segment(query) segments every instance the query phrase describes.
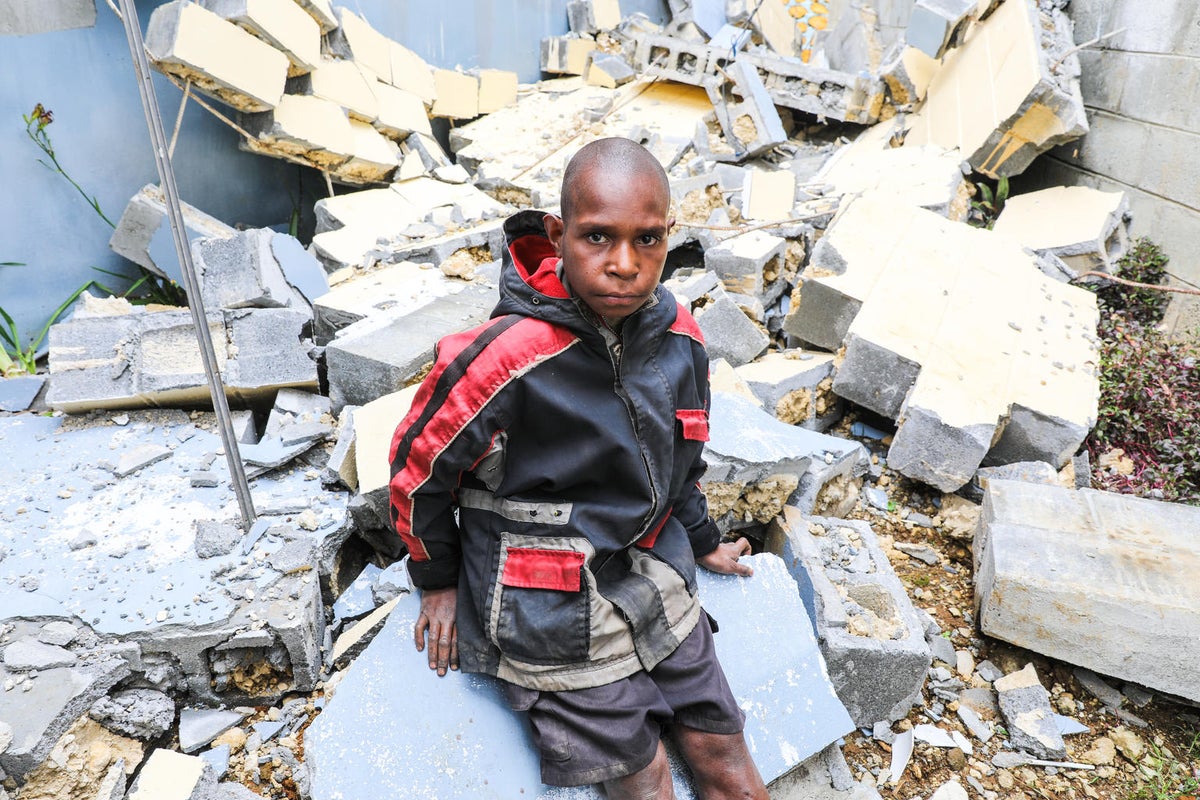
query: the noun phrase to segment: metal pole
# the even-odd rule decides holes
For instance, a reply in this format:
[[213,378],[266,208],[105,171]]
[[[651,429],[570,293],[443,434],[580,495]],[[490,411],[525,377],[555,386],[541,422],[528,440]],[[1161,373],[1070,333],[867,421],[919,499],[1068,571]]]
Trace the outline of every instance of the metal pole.
[[255,520],[253,502],[238,448],[229,407],[219,372],[188,241],[170,154],[156,95],[151,82],[151,75],[134,0],[119,0],[123,22],[151,139],[153,152],[167,208],[175,246],[181,267],[183,280],[214,408],[216,413],[229,469],[239,504],[244,530],[249,531]]

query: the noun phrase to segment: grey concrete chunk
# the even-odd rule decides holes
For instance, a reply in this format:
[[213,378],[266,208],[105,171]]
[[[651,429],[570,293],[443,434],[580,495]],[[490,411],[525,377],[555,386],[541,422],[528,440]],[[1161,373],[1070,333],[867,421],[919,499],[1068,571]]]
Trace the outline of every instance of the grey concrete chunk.
[[1058,729],[1049,700],[1049,695],[1039,681],[1032,664],[1028,664],[1021,670],[1004,676],[995,682],[1000,711],[1004,718],[1012,746],[1042,759],[1061,760],[1066,759],[1066,748]]
[[968,706],[960,705],[956,712],[958,716],[970,733],[976,738],[985,743],[990,740],[994,733],[989,725],[981,719],[979,715]]
[[[182,279],[172,248],[170,262],[160,266],[151,258],[151,245],[161,229],[165,229],[166,237],[170,239],[170,230],[165,203],[161,189],[156,184],[147,184],[135,194],[126,207],[109,241],[110,248],[119,254],[163,277],[168,277],[178,282]],[[199,237],[231,237],[237,232],[232,227],[188,204],[182,203],[183,217],[189,240]]]
[[[346,672],[325,710],[307,730],[305,754],[311,768],[313,798],[366,795],[422,796],[434,792],[444,798],[540,796],[548,790],[538,779],[538,763],[524,717],[511,711],[496,682],[487,677],[453,672],[440,680],[411,648],[411,633],[420,600],[413,594],[401,596],[382,630]],[[767,553],[749,557],[756,574],[747,580],[701,572],[699,589],[707,610],[723,623],[714,641],[738,704],[747,711],[746,737],[755,762],[766,781],[773,781],[853,728],[824,674],[818,650],[795,585],[781,560]],[[678,766],[673,773],[676,797],[695,798],[694,792]],[[596,787],[556,790],[556,798],[599,798]],[[765,657],[760,642],[771,636],[777,643]],[[776,677],[785,663],[792,679],[781,683]],[[396,680],[412,689],[403,693],[390,690]],[[781,624],[790,627],[791,635],[778,637]],[[423,735],[413,736],[415,724]]]
[[143,444],[121,454],[113,472],[116,477],[123,478],[137,471],[170,457],[173,453],[169,448],[154,444]]
[[723,358],[735,367],[748,363],[765,351],[770,341],[767,332],[744,313],[734,300],[720,285],[706,294],[702,304],[692,309],[693,313],[705,339],[706,348],[712,358]]
[[1108,493],[992,479],[985,494],[981,527],[975,543],[975,581],[979,623],[984,633],[1091,670],[1200,702],[1194,667],[1200,657],[1200,590],[1195,582],[1178,580],[1200,563],[1200,548],[1191,532],[1200,529],[1200,508]]
[[150,689],[130,689],[99,699],[90,709],[89,716],[113,732],[141,740],[155,739],[170,729],[174,722],[176,709],[174,701],[164,693]]
[[227,555],[232,552],[236,546],[242,539],[243,532],[236,524],[227,521],[209,520],[196,520],[194,524],[195,530],[194,550],[198,558],[204,559]]
[[782,554],[798,582],[833,683],[857,726],[869,726],[880,720],[900,720],[919,698],[931,661],[923,626],[869,525],[865,522],[805,516],[790,507],[772,527],[768,541],[772,549]]
[[70,667],[77,663],[77,656],[65,648],[34,641],[18,640],[5,647],[3,659],[6,668],[13,671],[25,671],[32,670],[43,671],[59,667]]
[[244,714],[238,711],[214,709],[184,708],[179,713],[179,732],[180,748],[186,753],[191,753],[206,745],[226,730],[238,724],[245,718]]
[[961,33],[969,16],[979,5],[971,0],[918,0],[912,10],[906,34],[907,43],[920,50],[933,59],[940,59],[948,48]]
[[272,248],[276,233],[268,229],[253,229],[239,232],[230,237],[197,239],[192,244],[192,256],[200,281],[201,293],[206,309],[259,307],[264,308],[291,307],[306,308],[307,304],[287,280]]

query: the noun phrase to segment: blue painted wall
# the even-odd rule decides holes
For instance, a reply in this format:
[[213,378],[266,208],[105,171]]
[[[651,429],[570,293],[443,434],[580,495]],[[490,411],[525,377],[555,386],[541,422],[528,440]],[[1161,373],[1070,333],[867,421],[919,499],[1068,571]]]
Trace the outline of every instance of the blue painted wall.
[[[25,262],[24,267],[0,267],[0,306],[13,316],[26,339],[39,329],[53,309],[82,283],[94,277],[119,288],[120,282],[92,270],[92,266],[133,275],[133,266],[110,251],[107,244],[111,230],[63,178],[36,163],[41,153],[27,137],[22,119],[39,102],[55,114],[47,129],[60,162],[116,223],[130,197],[144,184],[158,181],[122,24],[103,0],[97,0],[97,27],[37,35],[0,37],[0,262]],[[378,30],[415,51],[434,66],[490,67],[516,71],[523,82],[537,81],[540,39],[566,31],[566,0],[466,0],[460,3],[395,0],[351,0],[341,4],[364,16]],[[186,110],[174,159],[182,199],[227,223],[257,227],[285,223],[297,202],[307,208],[324,193],[323,182],[312,170],[237,150],[238,135],[192,102]],[[182,93],[156,73],[155,84],[169,136]],[[662,23],[667,17],[666,0],[621,0],[622,13],[641,12]],[[143,30],[156,1],[138,4]]]

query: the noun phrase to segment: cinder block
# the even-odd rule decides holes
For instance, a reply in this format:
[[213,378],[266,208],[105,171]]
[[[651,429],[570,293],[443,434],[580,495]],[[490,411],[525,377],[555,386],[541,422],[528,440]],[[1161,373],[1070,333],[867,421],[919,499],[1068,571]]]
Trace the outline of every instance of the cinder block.
[[256,139],[239,141],[239,146],[252,152],[299,161],[322,171],[330,171],[345,163],[353,149],[353,132],[346,111],[338,102],[313,95],[285,94],[273,110],[239,116],[239,124]]
[[373,320],[364,320],[343,330],[326,348],[329,394],[335,412],[347,404],[363,405],[377,398],[400,389],[416,377],[422,368],[433,360],[434,344],[444,336],[467,329],[486,320],[499,297],[494,289],[473,286],[454,295],[438,298],[418,309],[381,325]]
[[[169,229],[168,215],[162,191],[156,184],[148,184],[137,192],[126,207],[108,243],[114,252],[163,277],[167,277],[167,273],[151,257],[151,244],[163,226]],[[181,203],[181,209],[188,238],[207,237],[219,238],[232,236],[236,233],[233,228],[186,203]]]
[[192,84],[194,89],[203,92],[240,111],[255,112],[272,109],[282,96],[289,67],[288,56],[234,24],[188,0],[175,0],[154,9],[147,26],[145,41],[146,50],[155,68]]
[[319,64],[321,55],[321,32],[319,23],[293,0],[202,0],[202,6],[240,27],[286,55],[290,63],[289,75],[295,75],[310,71]]
[[788,241],[759,230],[753,230],[721,241],[718,245],[706,249],[704,253],[705,268],[721,278],[726,291],[756,297],[765,305],[780,297],[785,289],[790,287],[785,277],[784,256]]
[[1039,153],[1082,136],[1089,129],[1078,84],[1079,68],[1077,55],[1067,53],[1074,48],[1072,26],[1066,14],[1054,7],[1042,12],[1034,0],[1005,3],[980,24],[965,45],[952,51],[931,82],[922,110],[909,117],[905,147],[932,143],[960,150],[974,169],[991,177],[1010,176],[1021,173]]
[[981,523],[974,546],[977,617],[983,633],[1082,667],[1197,702],[1200,695],[1194,672],[1200,650],[1200,589],[1195,581],[1179,581],[1178,575],[1193,573],[1200,556],[1194,532],[1200,522],[1200,508],[1086,489],[1079,490],[992,479],[986,487]]
[[588,56],[583,76],[586,82],[591,85],[614,89],[632,81],[637,74],[633,67],[620,55],[594,50]]
[[436,91],[432,70],[426,62],[410,50],[393,41],[388,42],[391,67],[391,77],[389,81],[395,87],[409,92],[419,97],[427,108],[431,106],[436,98]]
[[437,96],[431,109],[431,116],[457,119],[470,119],[479,115],[480,82],[478,77],[453,70],[436,69],[433,74],[435,89]]
[[643,35],[638,38],[634,56],[635,64],[648,76],[664,78],[701,87],[710,72],[710,65],[715,57],[713,50],[705,44],[690,42],[675,37],[662,35]]
[[440,270],[427,268],[411,261],[387,265],[364,275],[357,275],[339,284],[327,294],[317,298],[313,305],[314,319],[314,340],[321,346],[328,344],[338,332],[363,319],[382,316],[397,316],[417,309],[438,297],[459,291],[465,284],[447,279]]
[[796,174],[788,170],[765,170],[757,168],[752,168],[746,171],[742,190],[742,214],[745,219],[768,221],[781,221],[791,218],[796,196]]
[[288,94],[313,95],[333,102],[343,107],[353,118],[369,123],[378,118],[379,102],[373,90],[376,83],[374,76],[369,76],[353,61],[326,58],[310,73],[288,80]]
[[725,292],[720,286],[708,293],[701,306],[691,309],[704,336],[708,353],[714,358],[723,358],[736,367],[751,361],[766,350],[770,341],[766,331],[750,319]]
[[804,516],[798,509],[787,507],[772,527],[767,547],[783,556],[799,586],[834,686],[856,726],[869,727],[876,722],[902,719],[919,699],[932,658],[921,621],[869,525],[863,521]]
[[948,48],[957,45],[968,22],[979,5],[975,0],[917,0],[912,10],[906,33],[906,43],[934,59],[940,59]]
[[621,15],[618,0],[570,0],[567,4],[568,25],[572,32],[578,34],[593,34],[603,31],[609,31],[615,29],[621,22]]
[[491,113],[516,102],[519,84],[517,74],[511,71],[492,69],[485,69],[478,72],[479,87],[478,104],[478,114],[485,114]]
[[[51,384],[46,397],[49,406],[71,413],[100,408],[133,408],[147,406],[204,405],[211,401],[190,314],[186,311],[131,312],[120,316],[75,317],[50,329]],[[227,395],[231,401],[243,403],[269,396],[282,386],[317,388],[316,366],[308,354],[308,342],[299,338],[310,317],[309,312],[286,309],[246,309],[209,312],[209,326]]]
[[[838,395],[897,420],[898,428],[889,452],[889,465],[906,475],[950,492],[968,482],[987,453],[990,463],[1039,460],[1060,466],[1074,453],[1095,420],[1098,392],[1095,328],[1098,317],[1093,294],[1043,276],[1024,249],[1010,239],[943,219],[929,211],[897,205],[889,196],[868,192],[841,211],[817,247],[796,294],[785,330],[829,349],[846,348],[832,388]],[[961,252],[977,253],[969,265],[962,261]],[[990,297],[989,304],[978,304],[977,297]]]
[[591,38],[568,35],[545,37],[541,42],[540,61],[541,71],[554,74],[582,75],[585,71],[589,54],[597,47]]
[[738,160],[755,156],[787,141],[788,137],[775,106],[754,66],[740,57],[731,64],[727,64],[719,75],[704,79],[703,85],[716,110],[716,117],[728,142],[732,145]]
[[407,91],[396,88],[389,84],[377,81],[373,88],[378,102],[378,117],[374,123],[377,129],[394,140],[402,140],[414,131],[433,136],[425,106],[418,96]]
[[201,287],[201,294],[206,309],[255,307],[266,308],[295,307],[301,309],[307,308],[307,303],[288,282],[272,250],[273,231],[265,228],[237,232],[233,237],[198,240],[192,244],[192,254]]
[[832,393],[834,354],[814,351],[789,350],[768,353],[755,360],[736,369],[737,376],[743,379],[768,412],[784,423],[821,431],[826,430],[841,416],[842,400]]
[[755,67],[774,105],[815,115],[819,117],[861,124],[870,124],[877,121],[884,104],[884,83],[879,77],[868,72],[864,74],[845,72],[817,67],[796,60],[758,53],[742,53],[737,59]]
[[329,33],[325,40],[330,53],[340,58],[353,61],[371,73],[373,77],[385,82],[392,82],[392,54],[391,41],[372,27],[364,18],[341,6],[335,6],[334,11],[340,26]]
[[1113,272],[1117,262],[1128,249],[1130,216],[1128,200],[1124,192],[1107,192],[1082,186],[1049,188],[1009,198],[992,231],[1013,237],[1023,245],[1039,253],[1050,253],[1062,260],[1073,274],[1088,271]]

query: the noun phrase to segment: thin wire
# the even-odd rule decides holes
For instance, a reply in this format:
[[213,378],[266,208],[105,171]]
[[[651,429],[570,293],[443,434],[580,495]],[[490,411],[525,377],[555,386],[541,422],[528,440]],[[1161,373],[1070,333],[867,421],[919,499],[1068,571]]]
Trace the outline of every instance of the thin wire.
[[172,159],[173,157],[186,106],[191,95],[191,88],[192,84],[189,79],[185,86],[183,96],[178,111],[173,132],[168,150],[168,154]]

